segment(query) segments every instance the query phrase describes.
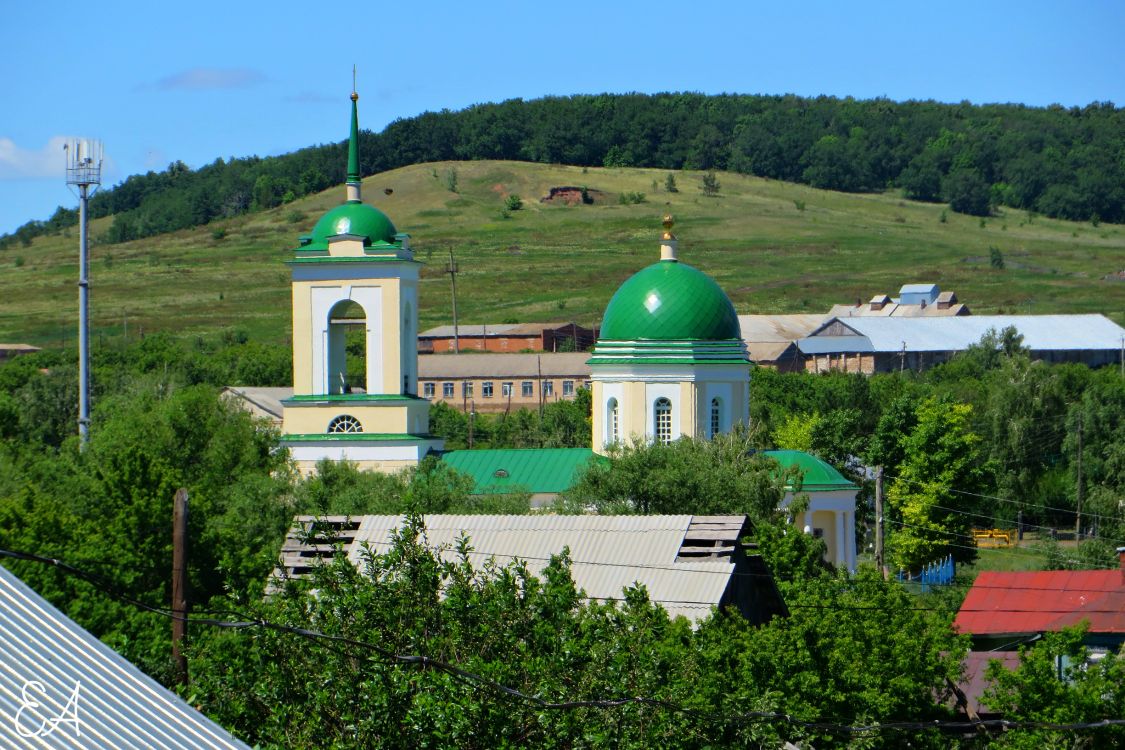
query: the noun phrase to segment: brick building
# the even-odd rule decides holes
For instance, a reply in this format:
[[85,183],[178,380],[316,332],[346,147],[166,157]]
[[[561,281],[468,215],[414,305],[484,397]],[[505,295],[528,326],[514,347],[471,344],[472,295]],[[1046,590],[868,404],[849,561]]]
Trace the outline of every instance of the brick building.
[[592,346],[597,336],[596,329],[585,328],[573,322],[547,323],[459,325],[455,336],[454,327],[450,325],[440,326],[421,332],[418,336],[418,350],[421,354],[455,352],[458,345],[461,351],[520,352],[524,351],[549,352],[585,351]]

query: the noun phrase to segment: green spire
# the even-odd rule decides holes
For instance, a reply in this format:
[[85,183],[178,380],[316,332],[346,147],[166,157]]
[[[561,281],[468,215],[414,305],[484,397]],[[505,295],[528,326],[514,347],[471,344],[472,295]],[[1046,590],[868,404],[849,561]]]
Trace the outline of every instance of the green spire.
[[358,123],[357,106],[358,94],[353,91],[351,95],[352,106],[351,113],[351,125],[348,155],[347,177],[345,181],[349,184],[356,184],[360,183],[360,175],[358,151]]

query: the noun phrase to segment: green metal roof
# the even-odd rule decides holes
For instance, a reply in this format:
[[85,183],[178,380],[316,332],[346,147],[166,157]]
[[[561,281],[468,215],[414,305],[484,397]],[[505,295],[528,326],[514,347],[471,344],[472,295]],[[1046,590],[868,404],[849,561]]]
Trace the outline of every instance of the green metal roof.
[[477,494],[493,493],[519,489],[524,489],[534,493],[558,493],[570,488],[576,481],[581,469],[592,460],[604,460],[587,448],[546,448],[542,449],[493,449],[448,451],[442,455],[442,460],[458,471],[470,475],[475,481]]
[[324,394],[322,395],[294,395],[281,401],[284,404],[319,403],[342,402],[356,403],[373,402],[416,401],[426,400],[412,394]]
[[306,433],[304,434],[284,434],[280,436],[280,442],[387,442],[401,442],[406,441],[415,442],[433,439],[436,436],[401,433]]
[[845,478],[836,469],[826,462],[806,452],[795,450],[768,450],[762,452],[777,461],[784,468],[796,467],[802,474],[803,478],[801,491],[806,492],[858,489],[856,485]]
[[351,234],[363,237],[365,246],[381,242],[394,244],[397,232],[389,218],[375,207],[359,202],[347,202],[328,211],[314,226],[308,243],[300,246],[300,251],[327,251],[329,238],[341,234]]
[[741,339],[737,315],[728,297],[713,279],[691,266],[673,260],[664,260],[643,269],[625,281],[611,298],[603,320],[601,338],[612,340],[712,340]]

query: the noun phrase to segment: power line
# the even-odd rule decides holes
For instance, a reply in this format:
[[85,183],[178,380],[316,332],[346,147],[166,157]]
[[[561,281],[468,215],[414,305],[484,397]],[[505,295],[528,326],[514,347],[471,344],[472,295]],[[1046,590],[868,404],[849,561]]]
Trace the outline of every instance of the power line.
[[2,556],[51,565],[90,582],[102,591],[141,609],[173,619],[185,619],[190,623],[234,630],[257,628],[298,636],[345,655],[336,646],[352,647],[372,652],[385,662],[393,665],[412,666],[443,672],[474,689],[480,687],[532,705],[541,710],[612,709],[630,705],[647,705],[719,724],[763,722],[779,722],[806,729],[855,735],[874,734],[885,731],[952,730],[966,731],[982,728],[1023,729],[1045,729],[1055,731],[1091,730],[1125,725],[1125,719],[1104,719],[1093,722],[1054,723],[1030,721],[991,720],[959,721],[938,720],[926,721],[909,720],[860,725],[851,725],[819,720],[803,720],[786,713],[773,711],[750,711],[731,714],[692,708],[651,696],[635,696],[558,701],[550,701],[537,695],[532,695],[446,661],[418,654],[402,654],[367,641],[244,616],[238,622],[185,616],[164,609],[153,607],[120,592],[106,589],[94,582],[96,578],[59,560],[16,551],[0,550]]
[[[955,489],[944,485],[938,485],[943,489],[953,493],[985,499],[989,499],[1012,504],[1023,507],[1047,510],[1070,514],[1075,514],[1075,510],[1046,505],[1042,505],[1014,500],[1007,498]],[[1100,514],[1086,513],[1085,515],[1102,520],[1119,521],[1117,517]],[[924,486],[928,483],[919,480],[914,480],[903,477],[888,477],[889,478]]]

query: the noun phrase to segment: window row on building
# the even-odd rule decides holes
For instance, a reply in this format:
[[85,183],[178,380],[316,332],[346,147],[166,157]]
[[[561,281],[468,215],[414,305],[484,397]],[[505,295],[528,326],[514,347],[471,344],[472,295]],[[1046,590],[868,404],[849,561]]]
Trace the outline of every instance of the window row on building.
[[[674,434],[673,407],[671,400],[665,397],[658,397],[652,403],[652,424],[655,443],[666,445],[671,443],[679,434]],[[617,398],[610,398],[606,405],[606,443],[611,444],[621,442],[626,436],[621,433],[620,405]],[[713,438],[723,432],[724,428],[723,406],[720,397],[711,398],[708,427],[708,437]]]
[[589,387],[589,382],[572,379],[459,380],[426,381],[422,383],[422,396],[432,401],[463,402],[474,399],[477,409],[490,410],[502,410],[512,406],[518,407],[538,403],[540,399],[545,401],[574,398],[578,387]]

